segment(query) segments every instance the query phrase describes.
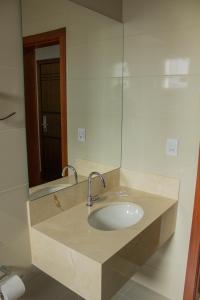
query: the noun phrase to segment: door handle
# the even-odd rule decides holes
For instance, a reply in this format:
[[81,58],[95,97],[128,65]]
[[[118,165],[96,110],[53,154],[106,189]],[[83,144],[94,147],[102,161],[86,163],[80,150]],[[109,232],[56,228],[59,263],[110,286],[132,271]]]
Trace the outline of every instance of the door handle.
[[43,123],[42,121],[43,132],[46,133],[48,132],[48,128],[47,117],[46,115],[43,115]]

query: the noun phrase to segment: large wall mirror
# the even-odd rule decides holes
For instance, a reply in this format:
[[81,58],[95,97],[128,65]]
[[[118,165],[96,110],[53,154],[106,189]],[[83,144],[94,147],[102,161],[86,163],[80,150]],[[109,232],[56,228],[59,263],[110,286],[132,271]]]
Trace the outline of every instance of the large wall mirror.
[[91,171],[98,171],[104,173],[120,167],[121,157],[122,92],[123,39],[123,25],[119,22],[92,11],[67,0],[21,0],[24,61],[24,72],[27,142],[30,196],[34,199],[67,187],[87,179],[87,177]]

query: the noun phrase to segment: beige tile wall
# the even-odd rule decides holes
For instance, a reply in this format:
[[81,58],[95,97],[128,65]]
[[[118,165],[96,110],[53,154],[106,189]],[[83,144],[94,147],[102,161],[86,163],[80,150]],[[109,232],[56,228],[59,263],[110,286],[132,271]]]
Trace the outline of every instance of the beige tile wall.
[[0,122],[0,265],[3,264],[15,267],[23,271],[30,266],[30,251],[27,218],[26,201],[28,196],[27,179],[26,149],[24,111],[23,84],[22,50],[19,1],[6,0],[8,1],[0,1],[0,37],[1,41],[0,52],[0,117],[15,110],[17,114],[9,120]]
[[[123,133],[123,152],[122,167],[137,173],[153,174],[179,178],[181,183],[177,227],[175,237],[145,265],[135,277],[136,281],[173,300],[181,300],[182,297],[192,216],[197,159],[200,136],[200,43],[199,35],[200,17],[200,2],[196,0],[190,1],[184,0],[164,1],[154,0],[150,1],[142,0],[124,0],[124,27],[125,31],[124,50],[124,100]],[[169,157],[165,155],[165,144],[167,138],[178,138],[179,144],[178,157]]]

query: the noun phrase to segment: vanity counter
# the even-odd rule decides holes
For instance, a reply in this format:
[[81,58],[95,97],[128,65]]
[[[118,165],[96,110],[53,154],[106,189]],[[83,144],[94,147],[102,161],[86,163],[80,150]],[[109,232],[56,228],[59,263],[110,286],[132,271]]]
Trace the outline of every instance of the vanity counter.
[[[173,235],[175,228],[177,205],[177,201],[171,199],[150,194],[124,187],[116,187],[103,194],[98,202],[94,203],[93,207],[87,207],[85,202],[77,205],[31,227],[31,243],[33,264],[86,299],[90,300],[109,299],[125,281],[124,280],[131,277],[133,270],[130,271],[130,266],[140,265]],[[137,224],[121,230],[111,231],[104,231],[98,230],[90,226],[88,222],[88,217],[92,212],[113,202],[132,202],[141,206],[144,211],[144,216]]]
[[[34,226],[33,228],[38,231],[61,244],[90,258],[101,264],[108,260],[112,256],[114,255],[127,244],[134,239],[145,229],[169,209],[176,204],[176,201],[170,199],[149,194],[124,187],[120,187],[111,190],[101,196],[100,200],[95,203],[91,208],[86,206],[85,202],[61,213]],[[144,211],[144,216],[140,222],[132,226],[124,229],[113,231],[104,231],[98,230],[90,226],[88,222],[88,217],[93,211],[105,206],[113,202],[132,202],[141,206]]]

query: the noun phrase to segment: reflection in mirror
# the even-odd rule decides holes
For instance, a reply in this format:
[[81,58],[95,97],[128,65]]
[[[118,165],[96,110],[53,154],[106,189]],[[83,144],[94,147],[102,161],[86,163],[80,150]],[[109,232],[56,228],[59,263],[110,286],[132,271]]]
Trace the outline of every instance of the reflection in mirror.
[[24,71],[27,139],[29,180],[31,200],[70,186],[87,179],[90,172],[95,171],[103,173],[120,167],[121,157],[122,89],[123,34],[123,24],[66,0],[22,0],[22,17],[24,60]]

